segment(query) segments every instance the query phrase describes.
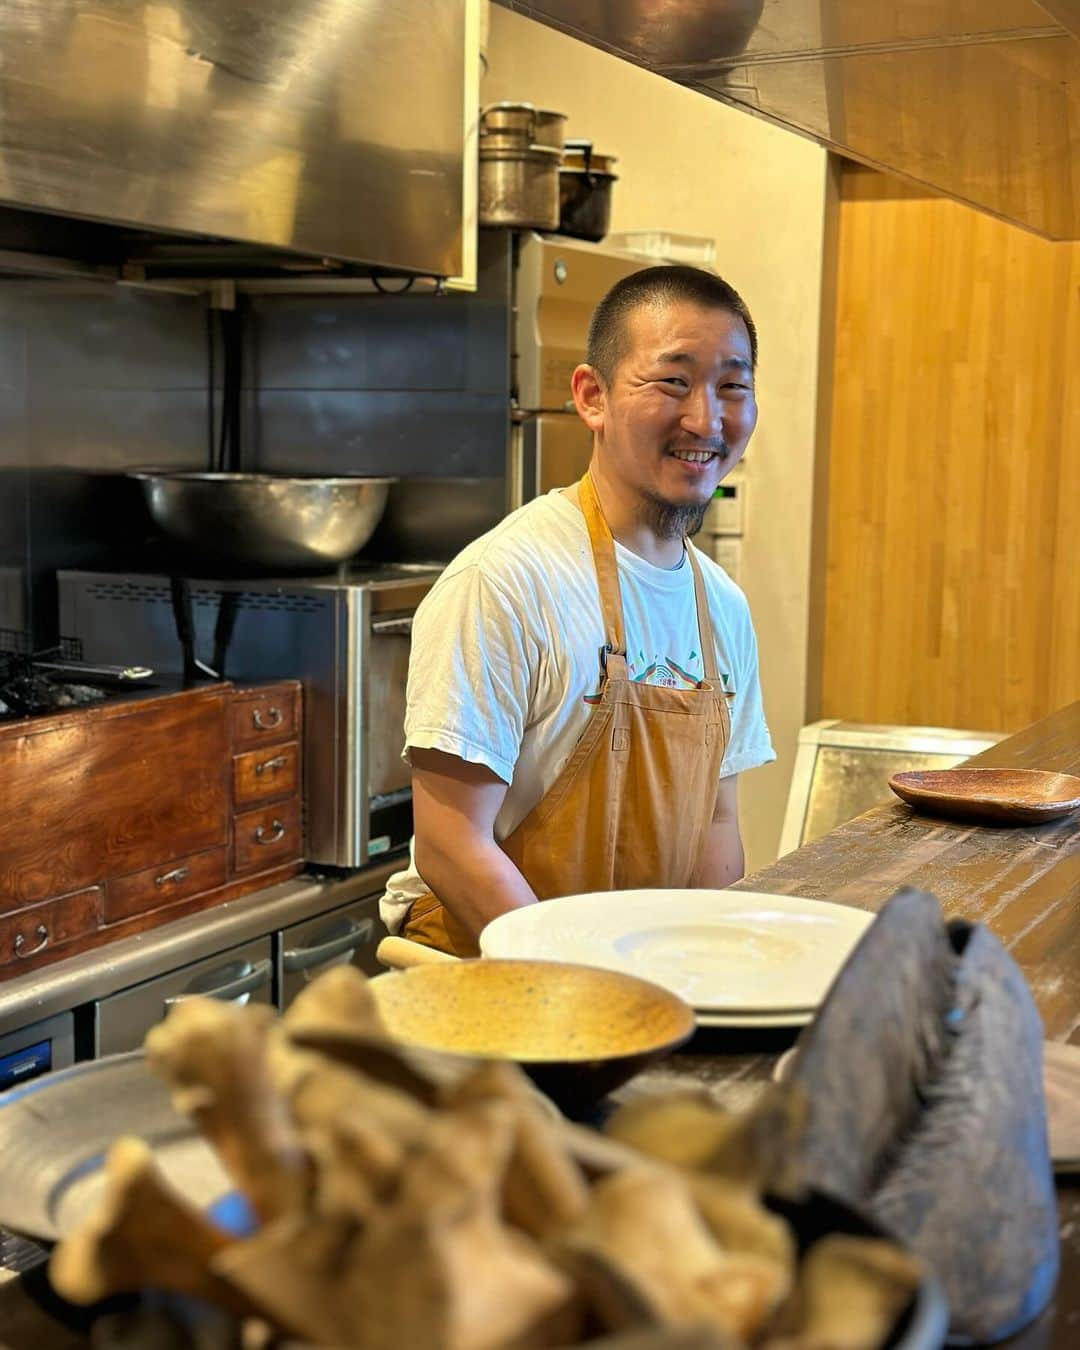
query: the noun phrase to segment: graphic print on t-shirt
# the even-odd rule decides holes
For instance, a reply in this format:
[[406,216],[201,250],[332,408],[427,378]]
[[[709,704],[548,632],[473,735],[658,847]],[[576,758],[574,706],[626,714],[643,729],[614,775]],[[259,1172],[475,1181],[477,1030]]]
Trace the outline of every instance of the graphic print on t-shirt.
[[[696,650],[692,651],[684,664],[677,663],[672,658],[655,655],[652,661],[648,661],[643,651],[639,649],[637,657],[628,661],[627,669],[632,682],[678,689],[692,689],[697,687],[703,677],[701,656]],[[722,690],[729,701],[733,696],[730,673],[722,672],[720,676]],[[583,701],[591,705],[597,704],[601,697],[601,688],[594,693],[585,695]],[[696,669],[697,673],[690,673]]]

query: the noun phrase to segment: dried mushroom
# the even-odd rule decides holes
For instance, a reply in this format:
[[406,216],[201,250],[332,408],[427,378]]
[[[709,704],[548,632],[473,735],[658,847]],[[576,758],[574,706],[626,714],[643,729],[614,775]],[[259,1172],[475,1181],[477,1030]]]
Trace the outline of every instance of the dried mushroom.
[[784,1220],[768,1211],[756,1198],[724,1178],[701,1172],[690,1172],[685,1177],[698,1211],[712,1234],[725,1249],[755,1254],[780,1263],[790,1269],[794,1267],[796,1257],[795,1240],[790,1228]]
[[760,1203],[763,1191],[787,1186],[793,1141],[803,1126],[804,1106],[798,1093],[769,1090],[755,1110],[734,1116],[698,1094],[636,1100],[615,1113],[607,1136],[570,1124],[544,1105],[522,1071],[512,1063],[420,1055],[387,1039],[362,976],[343,966],[313,982],[280,1020],[267,1010],[192,998],[147,1037],[147,1059],[170,1085],[175,1103],[197,1123],[259,1215],[260,1228],[247,1238],[228,1238],[169,1189],[139,1141],[119,1141],[108,1157],[105,1198],[98,1212],[55,1250],[50,1271],[58,1291],[77,1302],[146,1286],[207,1298],[244,1316],[245,1331],[341,1350],[546,1350],[583,1344],[695,1350],[879,1350],[920,1277],[916,1263],[888,1243],[836,1237],[819,1240],[798,1271],[793,1231]]
[[444,1095],[448,1107],[474,1101],[505,1101],[512,1115],[514,1134],[503,1185],[503,1210],[509,1222],[538,1238],[557,1233],[582,1215],[588,1205],[588,1187],[583,1172],[567,1150],[557,1130],[538,1103],[535,1092],[516,1068],[507,1062],[493,1061],[481,1065]]
[[293,1214],[274,1221],[249,1238],[233,1244],[216,1254],[213,1273],[256,1307],[262,1316],[286,1333],[317,1346],[348,1345],[344,1330],[349,1326],[356,1294],[347,1276],[352,1266],[359,1230],[358,1222],[340,1216],[324,1217]]
[[194,1120],[239,1189],[248,1197],[261,1221],[306,1208],[314,1173],[288,1106],[272,1080],[266,1046],[274,1023],[273,1011],[257,1004],[247,1007],[215,999],[189,998],[178,1004],[163,1023],[149,1031],[144,1044],[149,1064],[169,1083],[176,1109]]
[[723,1177],[757,1195],[767,1190],[782,1194],[794,1189],[797,1183],[794,1147],[806,1124],[808,1105],[802,1091],[790,1085],[770,1085],[748,1111],[736,1113],[725,1110],[703,1091],[639,1097],[620,1108],[607,1125],[608,1134],[646,1154],[679,1167],[698,1169]]
[[[353,1343],[376,1350],[394,1350],[403,1345],[424,1345],[436,1350],[493,1350],[505,1346],[551,1347],[575,1343],[580,1321],[580,1302],[574,1285],[529,1238],[500,1221],[499,1191],[513,1145],[514,1113],[504,1102],[482,1102],[441,1113],[405,1174],[400,1193],[371,1223],[361,1244],[359,1266],[366,1296],[359,1301]],[[397,1298],[384,1298],[388,1288],[397,1292]]]
[[213,1275],[210,1263],[231,1240],[172,1189],[158,1169],[148,1145],[135,1138],[121,1138],[111,1146],[104,1165],[104,1195],[96,1211],[53,1251],[49,1267],[51,1284],[60,1295],[76,1305],[88,1305],[117,1293],[135,1292],[148,1287],[223,1303],[227,1307],[245,1309],[247,1305]]
[[802,1265],[796,1295],[773,1330],[775,1334],[765,1344],[764,1350],[863,1350],[883,1344],[918,1286],[922,1270],[914,1259],[888,1241],[841,1235],[828,1235],[813,1245]]
[[385,1038],[386,1034],[369,981],[353,965],[343,965],[330,968],[300,991],[282,1016],[282,1024],[290,1033],[340,1030],[352,1034],[368,1034]]
[[792,1272],[787,1264],[766,1257],[724,1250],[703,1221],[685,1179],[668,1169],[645,1166],[612,1174],[593,1187],[588,1212],[561,1240],[570,1256],[583,1252],[600,1256],[636,1295],[636,1305],[650,1309],[653,1322],[674,1326],[705,1324],[749,1341],[771,1316],[791,1288]]

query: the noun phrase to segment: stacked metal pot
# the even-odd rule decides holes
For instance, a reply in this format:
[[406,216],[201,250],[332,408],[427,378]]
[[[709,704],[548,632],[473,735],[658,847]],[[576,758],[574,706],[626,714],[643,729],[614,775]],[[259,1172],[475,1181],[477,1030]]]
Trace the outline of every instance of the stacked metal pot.
[[615,156],[596,154],[589,140],[571,140],[564,143],[564,162],[559,171],[560,213],[559,233],[595,242],[602,240],[608,232],[611,214],[612,185],[618,179],[612,170]]
[[480,114],[479,141],[479,218],[482,226],[533,228],[567,234],[597,241],[606,234],[609,220],[613,157],[593,155],[590,142],[571,141],[564,144],[565,114],[539,109],[530,103],[502,102],[485,107]]

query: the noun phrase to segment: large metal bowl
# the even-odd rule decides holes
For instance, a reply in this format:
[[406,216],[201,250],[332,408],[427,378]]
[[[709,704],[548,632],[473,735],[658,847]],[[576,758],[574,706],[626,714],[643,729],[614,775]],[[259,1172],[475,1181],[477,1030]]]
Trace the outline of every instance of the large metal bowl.
[[140,482],[153,521],[169,542],[183,550],[191,564],[210,562],[236,567],[289,570],[330,568],[353,556],[369,539],[384,512],[391,478],[304,478],[245,473],[177,472],[141,471],[133,475]]

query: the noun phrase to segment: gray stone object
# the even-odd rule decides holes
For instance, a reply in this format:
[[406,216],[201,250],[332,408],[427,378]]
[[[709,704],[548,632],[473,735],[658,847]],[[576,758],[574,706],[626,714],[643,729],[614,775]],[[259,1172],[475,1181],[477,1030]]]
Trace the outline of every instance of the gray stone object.
[[1059,1260],[1055,1190],[1049,1154],[1042,1080],[1042,1025],[1018,966],[988,929],[961,921],[945,922],[934,896],[905,887],[890,898],[838,976],[814,1024],[803,1033],[789,1078],[805,1087],[812,1105],[802,1161],[808,1182],[871,1215],[922,1258],[943,1284],[950,1309],[950,1344],[988,1343],[1012,1334],[1038,1316],[1053,1295]]

